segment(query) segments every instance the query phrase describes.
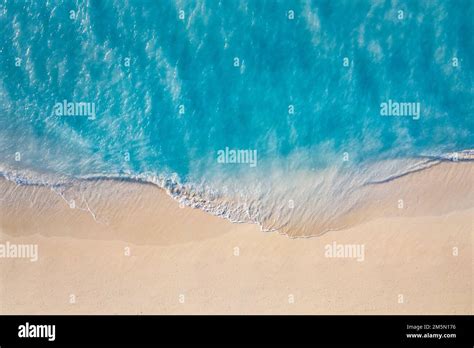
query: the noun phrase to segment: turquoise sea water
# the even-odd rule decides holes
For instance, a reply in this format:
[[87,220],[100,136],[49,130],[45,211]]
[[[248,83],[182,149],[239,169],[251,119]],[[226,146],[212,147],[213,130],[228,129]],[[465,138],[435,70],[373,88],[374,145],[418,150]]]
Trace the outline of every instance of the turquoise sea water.
[[[179,201],[237,221],[255,221],[268,230],[291,223],[297,210],[304,219],[331,219],[358,203],[353,191],[368,182],[381,181],[426,166],[450,153],[474,148],[473,68],[474,64],[474,2],[470,0],[434,1],[285,1],[245,0],[167,1],[161,0],[3,1],[0,10],[0,169],[3,175],[18,182],[61,186],[73,181],[106,177],[148,180],[168,189]],[[255,167],[247,163],[219,163],[218,152],[227,148],[257,153]],[[382,116],[381,105],[390,101],[419,105],[419,115]],[[56,111],[55,105],[64,101],[94,107],[94,116]]]

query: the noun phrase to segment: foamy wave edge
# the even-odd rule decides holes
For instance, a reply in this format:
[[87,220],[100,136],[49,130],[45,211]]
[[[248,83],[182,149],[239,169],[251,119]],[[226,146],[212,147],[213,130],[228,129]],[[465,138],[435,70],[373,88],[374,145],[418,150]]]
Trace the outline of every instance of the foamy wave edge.
[[[281,228],[266,228],[246,210],[239,210],[227,204],[219,204],[221,194],[219,190],[208,187],[203,188],[191,183],[182,184],[176,174],[167,175],[148,173],[135,174],[126,172],[115,174],[91,174],[83,176],[74,176],[46,173],[41,173],[30,170],[16,170],[0,165],[0,176],[9,181],[24,186],[41,186],[48,187],[64,198],[63,194],[57,189],[73,187],[77,183],[90,181],[113,180],[124,182],[130,182],[154,185],[163,190],[170,197],[182,205],[201,210],[205,212],[227,220],[233,223],[248,223],[257,224],[261,231],[268,232],[277,231]],[[423,156],[415,157],[423,160],[403,171],[378,180],[368,181],[366,185],[381,184],[395,180],[404,176],[430,168],[443,162],[459,162],[474,161],[474,150],[470,149],[457,152],[452,152],[437,156]]]

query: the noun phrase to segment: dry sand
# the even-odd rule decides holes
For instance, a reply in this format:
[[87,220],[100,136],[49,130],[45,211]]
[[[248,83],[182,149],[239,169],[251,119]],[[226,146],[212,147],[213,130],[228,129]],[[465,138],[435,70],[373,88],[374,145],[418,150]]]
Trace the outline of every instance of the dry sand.
[[[0,243],[38,244],[40,258],[34,263],[26,259],[0,258],[0,314],[260,314],[471,314],[473,310],[473,272],[472,243],[474,210],[472,187],[473,163],[441,164],[373,189],[373,203],[347,219],[348,228],[311,238],[292,238],[276,233],[261,232],[257,225],[236,224],[191,208],[181,208],[161,190],[151,185],[105,181],[99,183],[102,191],[111,192],[107,197],[99,197],[89,204],[92,212],[70,208],[60,196],[45,187],[21,186],[0,180]],[[353,258],[325,258],[325,246],[334,242],[341,244],[364,244],[364,260],[360,262]],[[405,209],[398,209],[397,203],[402,194]]]

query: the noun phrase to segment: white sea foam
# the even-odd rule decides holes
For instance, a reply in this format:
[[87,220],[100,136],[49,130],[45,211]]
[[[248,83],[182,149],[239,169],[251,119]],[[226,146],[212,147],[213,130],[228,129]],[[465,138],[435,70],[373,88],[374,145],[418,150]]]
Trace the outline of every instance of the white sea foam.
[[[204,211],[236,223],[257,223],[263,231],[279,231],[285,233],[294,226],[306,225],[310,228],[315,225],[332,226],[327,229],[337,229],[343,227],[338,225],[338,219],[362,203],[365,198],[362,188],[370,185],[381,184],[418,171],[426,169],[445,161],[455,162],[451,153],[438,157],[429,157],[382,161],[359,167],[356,172],[353,168],[334,167],[319,171],[300,170],[292,173],[278,172],[267,173],[263,176],[254,173],[246,176],[240,175],[237,181],[228,177],[213,175],[204,182],[183,184],[176,175],[158,175],[151,173],[92,174],[75,178],[31,171],[21,171],[0,167],[0,176],[19,185],[35,185],[46,186],[59,195],[69,204],[73,199],[77,204],[77,208],[89,212],[96,222],[101,222],[100,213],[95,211],[91,194],[98,190],[87,190],[83,187],[105,180],[129,181],[153,184],[161,188],[171,197],[181,204]],[[474,150],[457,152],[457,160],[465,161],[474,159]],[[313,233],[305,231],[305,236]]]

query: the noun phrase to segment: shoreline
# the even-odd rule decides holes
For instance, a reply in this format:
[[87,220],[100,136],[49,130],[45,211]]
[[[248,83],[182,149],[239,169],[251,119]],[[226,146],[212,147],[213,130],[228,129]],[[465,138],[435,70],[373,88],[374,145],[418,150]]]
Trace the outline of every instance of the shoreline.
[[[307,207],[303,207],[303,211],[296,223],[291,222],[291,214],[283,225],[271,216],[268,221],[242,220],[235,220],[226,214],[222,214],[220,207],[216,210],[210,209],[205,200],[192,192],[183,196],[175,195],[176,186],[178,192],[187,190],[184,186],[176,182],[166,183],[168,179],[159,178],[161,184],[155,182],[158,178],[149,181],[138,176],[97,176],[81,178],[65,179],[58,184],[51,184],[36,182],[24,184],[25,178],[16,181],[0,176],[0,195],[8,196],[12,190],[4,187],[10,183],[17,186],[50,190],[54,192],[68,205],[65,193],[71,193],[75,206],[80,199],[82,206],[76,206],[76,209],[89,211],[96,221],[95,209],[91,209],[88,203],[99,192],[99,197],[110,194],[102,187],[116,188],[120,190],[120,186],[136,185],[148,187],[152,190],[158,190],[164,193],[177,205],[205,212],[207,214],[224,219],[234,224],[255,224],[264,232],[275,232],[292,237],[312,237],[345,229],[381,216],[427,216],[445,214],[451,211],[466,209],[474,205],[473,180],[469,179],[474,176],[473,149],[460,152],[459,161],[444,160],[428,165],[423,164],[420,168],[380,181],[370,182],[354,188],[360,198],[356,205],[348,210],[344,208],[339,216],[336,209],[334,216],[324,216],[325,212],[314,213]],[[205,202],[196,206],[180,203],[181,198],[192,199],[197,198],[199,202]],[[437,204],[430,204],[433,200],[433,192],[438,196]],[[417,200],[416,204],[405,208],[405,203]],[[429,177],[429,184],[425,185],[421,177]],[[420,183],[424,188],[412,191]],[[293,179],[304,179],[304,173]],[[433,191],[427,186],[436,186],[437,190]],[[230,205],[223,211],[236,208]],[[123,197],[113,197],[109,199],[123,199]],[[43,206],[51,203],[43,200]],[[98,205],[104,205],[104,198]],[[274,228],[273,223],[282,226]],[[307,225],[313,232],[308,233]],[[311,180],[304,184],[312,185]],[[138,191],[141,196],[144,188]],[[303,227],[298,227],[299,221]],[[446,187],[446,181],[450,186]],[[289,229],[285,228],[288,223]],[[443,190],[441,195],[439,189]]]
[[[132,183],[100,182],[102,196],[89,203],[93,210],[98,204],[108,215],[97,214],[97,222],[89,211],[70,208],[62,198],[48,188],[35,186],[18,186],[14,183],[0,180],[1,196],[0,242],[38,244],[38,262],[31,262],[24,259],[0,258],[1,295],[0,310],[2,314],[440,314],[473,314],[472,247],[474,209],[472,205],[472,163],[462,163],[462,170],[449,169],[443,164],[378,187],[373,193],[371,204],[348,218],[351,227],[307,238],[296,235],[285,236],[274,232],[262,232],[257,225],[231,222],[196,209],[183,207],[156,186]],[[364,245],[365,256],[360,262],[353,257],[326,257],[326,247],[335,243],[339,245]],[[405,209],[398,209],[394,199],[401,192],[407,193]],[[6,204],[5,192],[14,193],[14,199]],[[72,294],[76,302],[69,303]]]

